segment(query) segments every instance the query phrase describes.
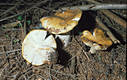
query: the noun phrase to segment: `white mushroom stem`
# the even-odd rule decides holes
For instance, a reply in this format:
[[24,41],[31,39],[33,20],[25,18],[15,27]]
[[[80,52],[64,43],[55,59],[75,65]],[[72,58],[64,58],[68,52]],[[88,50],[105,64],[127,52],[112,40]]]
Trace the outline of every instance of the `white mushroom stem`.
[[71,38],[70,35],[56,35],[55,39],[56,38],[59,38],[61,41],[64,47],[68,47],[67,46],[69,43]]

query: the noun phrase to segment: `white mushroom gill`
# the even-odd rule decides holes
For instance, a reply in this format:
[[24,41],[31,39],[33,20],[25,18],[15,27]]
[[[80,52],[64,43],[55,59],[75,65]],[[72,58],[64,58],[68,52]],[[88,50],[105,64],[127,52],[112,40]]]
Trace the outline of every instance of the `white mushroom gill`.
[[22,55],[25,60],[33,65],[40,65],[44,64],[48,63],[46,64],[55,63],[57,60],[57,54],[55,49],[57,48],[55,40],[53,36],[51,35],[46,38],[47,32],[48,31],[42,30],[34,30],[30,32],[29,32],[25,38],[22,44]]

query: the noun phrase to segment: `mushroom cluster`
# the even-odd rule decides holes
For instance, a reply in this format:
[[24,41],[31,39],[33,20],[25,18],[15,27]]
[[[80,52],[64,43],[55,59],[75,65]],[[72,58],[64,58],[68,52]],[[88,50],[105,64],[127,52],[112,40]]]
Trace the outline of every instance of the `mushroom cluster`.
[[[56,63],[57,61],[57,57],[58,57],[56,49],[57,49],[57,44],[55,40],[57,38],[59,38],[65,47],[67,46],[70,40],[70,35],[64,34],[72,30],[78,23],[82,15],[82,11],[79,9],[75,9],[73,10],[68,10],[61,12],[57,12],[52,16],[43,17],[40,19],[41,23],[41,24],[44,29],[37,30],[33,30],[28,33],[24,40],[22,44],[22,55],[25,60],[33,65],[51,64]],[[99,28],[95,28],[93,34],[87,30],[84,30],[82,34],[81,39],[85,45],[91,47],[90,50],[91,53],[95,53],[97,49],[98,50],[105,50],[110,46],[112,45],[112,41],[106,36],[105,36],[104,32],[100,29]],[[48,36],[47,35],[48,31],[50,33],[52,33]],[[52,34],[56,35],[55,36],[51,35]]]
[[98,28],[95,28],[93,34],[87,30],[84,30],[82,36],[81,35],[81,40],[82,40],[84,44],[90,47],[91,47],[90,50],[91,53],[95,53],[97,49],[98,50],[105,50],[110,46],[112,45],[112,41],[107,37],[106,36],[102,30]]
[[[78,9],[75,10],[69,10],[62,12],[58,12],[53,15],[55,16],[50,16],[41,18],[40,20],[43,28],[47,29],[45,30],[33,30],[28,33],[25,38],[22,44],[22,55],[23,57],[27,62],[32,64],[33,65],[51,64],[56,63],[57,61],[57,50],[56,52],[57,45],[55,39],[58,38],[60,39],[64,46],[65,47],[67,46],[70,40],[70,35],[60,35],[60,34],[69,32],[71,30],[77,25],[79,20],[80,20],[82,13],[82,11]],[[47,38],[47,32],[49,32],[56,35],[55,36],[54,38],[53,35],[49,35]]]

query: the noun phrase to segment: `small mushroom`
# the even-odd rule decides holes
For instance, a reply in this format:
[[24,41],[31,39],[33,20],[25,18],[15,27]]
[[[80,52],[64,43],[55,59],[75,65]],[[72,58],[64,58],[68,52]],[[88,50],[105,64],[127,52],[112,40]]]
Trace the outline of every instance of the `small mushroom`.
[[51,35],[50,34],[47,38],[46,35],[47,37],[47,31],[43,30],[33,30],[29,32],[25,38],[22,44],[22,55],[25,60],[33,65],[38,65],[47,64],[51,64],[56,63],[57,59],[57,54],[55,49],[57,48],[56,42],[53,36]]
[[82,13],[83,12],[79,9],[74,9],[76,10],[67,10],[62,12],[58,12],[53,15],[55,16],[50,16],[41,18],[40,20],[42,24],[42,26],[50,32],[54,34],[59,34],[66,33],[73,29],[78,23],[79,19],[80,20]]
[[107,37],[101,29],[97,28],[95,28],[93,34],[90,34],[92,33],[87,30],[84,30],[83,33],[82,37],[81,35],[81,40],[82,40],[84,44],[92,48],[90,50],[91,53],[95,53],[97,49],[98,50],[106,50],[108,47],[112,45],[112,41]]

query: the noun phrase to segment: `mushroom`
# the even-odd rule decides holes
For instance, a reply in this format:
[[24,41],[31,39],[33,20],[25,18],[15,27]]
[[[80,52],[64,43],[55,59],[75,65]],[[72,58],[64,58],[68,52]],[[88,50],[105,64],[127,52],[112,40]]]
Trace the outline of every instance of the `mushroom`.
[[59,34],[66,33],[73,29],[78,23],[79,19],[80,20],[82,13],[83,12],[79,9],[76,9],[72,10],[67,10],[62,12],[58,12],[53,15],[55,16],[50,16],[41,18],[40,20],[42,24],[42,26],[50,32],[54,34]]
[[56,63],[57,59],[57,55],[56,50],[57,47],[56,42],[53,36],[51,35],[50,34],[47,38],[47,31],[43,30],[33,30],[29,32],[26,36],[22,44],[22,55],[23,57],[27,62],[32,64],[33,65],[38,65],[47,64],[51,64]]
[[66,33],[70,31],[77,25],[79,20],[80,20],[82,13],[83,12],[79,9],[75,9],[73,10],[68,10],[61,12],[57,12],[53,15],[55,16],[52,16],[44,17],[40,19],[42,26],[43,27],[49,31],[50,33],[55,34],[56,34],[56,37],[60,39],[64,46],[65,48],[67,46],[70,40],[70,35],[57,35],[60,34]]
[[112,41],[107,37],[101,29],[97,28],[95,28],[93,34],[90,34],[92,33],[87,30],[84,30],[83,33],[82,37],[81,35],[81,40],[82,40],[84,44],[90,47],[91,47],[90,50],[91,53],[95,53],[97,49],[98,50],[105,50],[110,46],[112,45]]

